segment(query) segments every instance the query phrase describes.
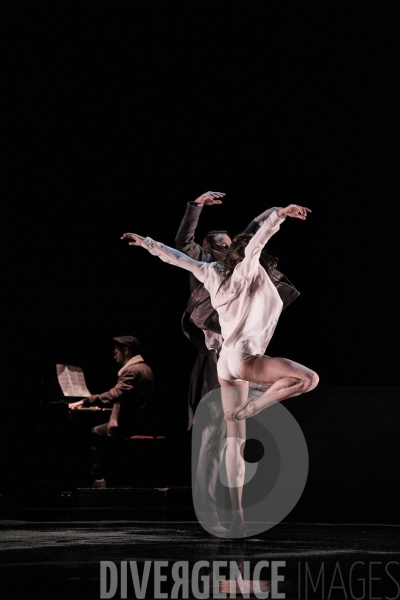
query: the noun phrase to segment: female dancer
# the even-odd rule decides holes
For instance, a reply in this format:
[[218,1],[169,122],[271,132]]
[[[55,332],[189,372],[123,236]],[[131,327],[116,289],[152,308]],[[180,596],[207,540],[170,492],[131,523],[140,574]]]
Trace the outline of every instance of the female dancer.
[[[278,231],[282,222],[288,217],[306,220],[309,209],[292,204],[284,208],[272,212],[255,235],[241,234],[234,237],[225,261],[225,268],[218,263],[208,263],[195,261],[184,254],[159,242],[131,233],[124,234],[121,239],[128,239],[130,245],[143,246],[152,254],[158,256],[164,261],[191,271],[210,293],[211,303],[218,312],[223,340],[223,344],[217,367],[227,428],[226,468],[232,506],[231,537],[245,537],[245,527],[242,505],[242,493],[244,477],[244,462],[240,449],[246,438],[245,419],[258,413],[272,404],[314,389],[318,383],[318,375],[306,367],[287,359],[265,356],[264,353],[272,337],[282,309],[282,301],[266,270],[260,265],[259,260],[262,249],[272,235]],[[248,398],[248,381],[270,385],[269,389],[257,399]]]

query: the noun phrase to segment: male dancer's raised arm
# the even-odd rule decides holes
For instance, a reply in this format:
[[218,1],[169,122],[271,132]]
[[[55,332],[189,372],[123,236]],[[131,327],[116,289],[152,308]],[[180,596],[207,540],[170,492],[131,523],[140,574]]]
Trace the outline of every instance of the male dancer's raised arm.
[[[176,248],[196,260],[202,261],[210,257],[206,257],[207,243],[208,233],[202,245],[196,243],[194,239],[195,233],[203,207],[222,203],[222,198],[227,194],[219,192],[208,191],[200,196],[194,201],[187,203],[186,210],[175,239]],[[253,219],[243,231],[247,233],[256,233],[260,227],[272,212],[280,209],[282,207],[271,207]],[[215,237],[221,237],[216,231]],[[218,257],[213,257],[211,251],[211,259]],[[225,240],[214,240],[216,242]],[[227,245],[223,243],[222,248]]]
[[223,203],[221,199],[226,195],[223,193],[210,191],[203,194],[194,201],[187,204],[186,211],[176,236],[175,240],[176,246],[179,251],[183,252],[195,260],[203,261],[205,257],[205,251],[201,245],[197,244],[194,240],[195,233],[203,206],[206,206]]

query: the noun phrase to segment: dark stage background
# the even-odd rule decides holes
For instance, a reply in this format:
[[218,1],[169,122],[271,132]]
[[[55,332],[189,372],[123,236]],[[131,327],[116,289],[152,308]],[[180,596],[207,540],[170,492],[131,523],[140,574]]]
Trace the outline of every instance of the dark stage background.
[[108,390],[117,378],[110,337],[132,333],[141,339],[145,358],[155,371],[158,401],[166,430],[174,437],[185,436],[187,388],[196,353],[180,332],[180,319],[189,294],[188,274],[120,241],[121,234],[130,230],[172,245],[187,202],[209,189],[227,192],[222,206],[204,207],[197,240],[210,228],[227,228],[235,234],[265,208],[299,202],[314,211],[307,221],[288,220],[268,246],[280,259],[280,267],[302,294],[282,315],[268,353],[285,356],[317,370],[324,385],[398,386],[395,327],[397,319],[396,264],[398,229],[398,42],[394,2],[372,3],[294,2],[209,4],[66,3],[11,3],[6,7],[7,36],[5,46],[7,74],[3,82],[9,107],[4,119],[6,205],[12,207],[12,219],[6,222],[5,299],[3,339],[6,346],[3,376],[3,406],[8,418],[4,440],[9,470],[24,477],[23,462],[14,448],[36,446],[30,422],[59,361],[83,366],[92,393]]

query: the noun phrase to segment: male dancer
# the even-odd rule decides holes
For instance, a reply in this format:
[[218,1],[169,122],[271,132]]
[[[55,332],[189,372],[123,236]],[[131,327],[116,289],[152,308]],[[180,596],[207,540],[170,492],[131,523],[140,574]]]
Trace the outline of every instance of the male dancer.
[[[209,392],[219,387],[217,372],[217,362],[222,343],[218,314],[211,304],[209,293],[192,273],[189,280],[191,293],[188,304],[182,318],[182,327],[184,334],[199,350],[191,375],[189,393],[189,430],[193,423],[194,413],[202,398]],[[205,400],[199,407],[196,414],[196,432],[200,438],[194,446],[200,448],[195,482],[197,505],[202,507],[201,515],[209,532],[223,533],[216,509],[216,491],[219,473],[219,454],[221,441],[226,439],[226,425],[220,403],[215,402],[210,396],[209,401]],[[214,230],[207,233],[201,246],[194,241],[195,232],[203,207],[222,203],[223,193],[210,191],[203,194],[193,202],[189,202],[175,240],[177,249],[197,261],[212,262],[223,262],[231,243],[230,236],[226,230]],[[271,278],[282,300],[284,308],[300,294],[285,276],[274,268]],[[245,229],[246,233],[255,233],[269,216],[278,207],[272,207],[256,217]],[[250,383],[249,396],[259,397],[266,390],[266,386]],[[265,252],[264,261],[272,258]]]

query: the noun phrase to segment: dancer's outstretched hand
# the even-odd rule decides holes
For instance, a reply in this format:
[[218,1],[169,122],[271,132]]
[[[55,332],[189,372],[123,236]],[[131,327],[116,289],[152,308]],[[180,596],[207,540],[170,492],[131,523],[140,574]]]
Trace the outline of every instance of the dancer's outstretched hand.
[[221,204],[222,202],[221,198],[223,198],[226,194],[224,193],[208,191],[197,198],[194,202],[196,205],[200,206],[217,204]]
[[126,233],[121,236],[122,241],[123,240],[127,239],[132,241],[129,241],[129,245],[140,246],[142,245],[142,241],[145,239],[144,237],[134,233]]
[[312,212],[310,209],[293,204],[292,204],[284,208],[278,209],[277,213],[280,218],[291,217],[298,218],[306,221],[307,213]]

